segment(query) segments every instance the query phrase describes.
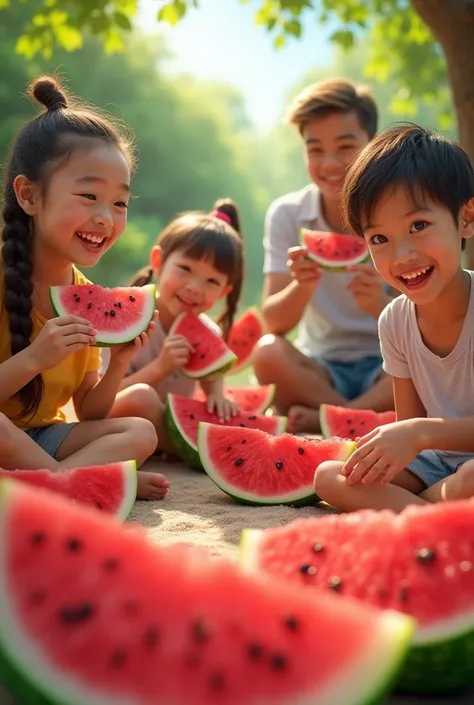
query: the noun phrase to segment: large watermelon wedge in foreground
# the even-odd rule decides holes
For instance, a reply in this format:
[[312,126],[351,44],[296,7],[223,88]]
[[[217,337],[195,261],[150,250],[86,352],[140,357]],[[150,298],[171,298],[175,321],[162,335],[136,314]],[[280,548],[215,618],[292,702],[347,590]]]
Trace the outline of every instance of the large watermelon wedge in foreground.
[[325,404],[320,404],[319,414],[321,430],[325,438],[329,438],[333,436],[338,436],[354,440],[365,435],[380,426],[395,422],[396,420],[396,415],[394,411],[377,412],[370,410],[351,409],[344,407]]
[[411,637],[413,620],[395,612],[381,612],[352,600],[342,601],[325,594],[316,602],[305,590],[277,581],[268,581],[241,573],[235,565],[202,556],[201,550],[153,546],[142,533],[133,532],[102,514],[64,501],[61,497],[6,480],[0,486],[0,679],[21,704],[64,705],[312,705],[365,705],[378,703],[390,686],[403,661]]
[[184,312],[176,318],[170,329],[169,335],[181,335],[189,340],[194,348],[194,352],[190,357],[188,363],[181,369],[186,376],[196,379],[211,379],[225,374],[235,363],[237,359],[236,355],[232,352],[223,339],[220,329],[214,321],[205,315],[197,316],[188,312]]
[[104,288],[99,285],[78,285],[50,287],[50,297],[53,309],[57,316],[74,315],[88,320],[97,331],[95,345],[99,347],[105,347],[113,345],[121,345],[132,341],[147,329],[153,317],[156,305],[155,292],[155,286]]
[[54,472],[46,469],[42,470],[10,470],[0,469],[0,480],[7,478],[59,494],[72,501],[109,513],[114,514],[117,519],[123,520],[127,519],[133,507],[137,493],[137,469],[135,461],[127,461],[95,466],[66,469],[60,469]]
[[226,421],[221,422],[215,413],[209,413],[205,402],[168,393],[165,406],[165,425],[170,439],[181,458],[192,468],[203,470],[197,447],[198,423],[205,422],[230,427],[239,426],[247,428],[257,428],[273,435],[281,435],[285,430],[288,418],[277,416],[265,416],[253,414],[240,413]]
[[356,447],[354,442],[336,438],[321,441],[306,439],[287,434],[274,437],[260,430],[239,427],[229,428],[201,422],[198,429],[198,452],[205,471],[220,489],[236,499],[247,504],[270,505],[290,504],[295,506],[315,503],[319,499],[314,492],[313,481],[316,468],[324,461],[333,460],[346,461]]
[[340,596],[351,596],[378,607],[398,610],[414,617],[418,623],[412,649],[399,683],[399,689],[422,693],[440,693],[474,685],[473,653],[474,647],[474,500],[411,507],[398,516],[388,511],[380,512],[367,511],[297,521],[282,527],[260,531],[246,530],[242,538],[241,557],[243,566],[250,571],[260,571],[307,587],[319,599],[324,592],[331,591]]
[[301,240],[303,245],[307,248],[308,252],[307,257],[318,263],[321,268],[336,271],[343,271],[349,266],[356,265],[368,259],[369,255],[368,247],[364,239],[355,235],[334,233],[323,231],[313,231],[303,228],[301,231]]
[[246,310],[237,320],[232,326],[228,338],[228,343],[230,348],[237,357],[237,362],[230,370],[230,375],[238,372],[250,365],[252,352],[257,342],[262,336],[264,332],[261,318],[258,310],[255,306]]

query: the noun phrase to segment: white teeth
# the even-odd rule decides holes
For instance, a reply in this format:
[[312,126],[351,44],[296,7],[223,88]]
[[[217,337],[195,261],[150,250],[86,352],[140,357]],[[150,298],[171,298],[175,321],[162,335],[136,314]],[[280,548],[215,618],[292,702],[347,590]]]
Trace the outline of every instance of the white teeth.
[[99,237],[92,235],[90,235],[86,233],[78,232],[78,236],[93,243],[98,244],[102,244],[105,238],[103,237]]
[[430,268],[430,266],[426,266],[408,274],[402,275],[401,276],[402,280],[403,279],[409,280],[414,279],[426,273]]

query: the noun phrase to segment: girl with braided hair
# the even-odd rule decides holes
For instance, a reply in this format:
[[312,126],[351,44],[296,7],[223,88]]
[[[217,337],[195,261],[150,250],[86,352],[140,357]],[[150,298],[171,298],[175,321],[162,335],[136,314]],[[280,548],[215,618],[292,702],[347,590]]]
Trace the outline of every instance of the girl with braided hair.
[[[0,465],[9,468],[65,468],[135,459],[140,466],[156,448],[157,438],[153,425],[144,418],[107,418],[124,375],[135,352],[147,343],[149,330],[130,344],[114,348],[107,373],[99,380],[100,350],[94,346],[96,333],[85,319],[71,315],[54,317],[49,297],[49,286],[87,284],[89,280],[74,266],[92,267],[125,230],[130,192],[130,174],[133,163],[130,137],[92,108],[71,104],[55,79],[43,76],[32,83],[29,93],[47,109],[23,127],[15,140],[6,166],[0,272]],[[138,498],[160,499],[166,494],[170,483],[161,475],[139,471]],[[72,399],[79,422],[67,423],[63,409]]]

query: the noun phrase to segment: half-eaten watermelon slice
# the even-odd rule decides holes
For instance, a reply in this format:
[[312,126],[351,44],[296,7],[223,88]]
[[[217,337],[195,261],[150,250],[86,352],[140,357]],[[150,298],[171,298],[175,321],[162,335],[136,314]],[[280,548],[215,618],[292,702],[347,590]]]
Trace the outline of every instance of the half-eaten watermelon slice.
[[205,402],[168,393],[165,406],[165,424],[170,439],[176,450],[181,457],[191,468],[203,470],[199,456],[197,444],[198,426],[200,421],[228,427],[239,426],[247,428],[258,428],[272,435],[279,435],[285,432],[287,417],[275,416],[268,417],[260,415],[241,413],[232,417],[227,421],[221,422],[215,413],[209,413]]
[[250,364],[252,352],[257,342],[262,336],[264,332],[262,321],[258,309],[254,306],[245,311],[231,327],[228,338],[228,342],[230,349],[234,352],[237,357],[237,363],[230,369],[230,375],[238,372],[245,368]]
[[423,693],[440,693],[474,685],[472,658],[474,645],[474,501],[458,501],[409,507],[398,516],[388,511],[364,511],[297,521],[275,529],[245,531],[242,538],[241,556],[243,565],[248,570],[266,573],[306,587],[318,595],[331,590],[339,595],[354,597],[383,609],[394,609],[412,616],[419,622],[411,652],[399,684],[401,690]]
[[343,234],[321,231],[313,231],[303,228],[301,231],[301,237],[302,243],[308,250],[307,256],[311,259],[319,264],[321,268],[329,270],[344,270],[346,267],[358,264],[366,260],[369,256],[368,246],[363,238],[353,235],[347,234]]
[[132,341],[147,329],[153,317],[156,305],[155,292],[155,286],[104,288],[99,285],[85,285],[55,286],[50,288],[50,297],[53,309],[57,316],[73,315],[81,317],[90,322],[97,332],[95,346],[100,347],[106,347],[114,345],[121,345]]
[[232,429],[201,422],[198,429],[198,452],[205,471],[218,487],[232,497],[246,504],[269,505],[289,504],[297,506],[314,503],[319,500],[314,490],[313,481],[316,468],[323,462],[329,460],[346,461],[356,447],[353,442],[337,438],[321,441],[302,438],[287,434],[274,437],[260,430],[238,427]]
[[57,705],[305,705],[365,705],[379,701],[389,689],[404,660],[413,629],[412,620],[395,612],[377,610],[352,600],[342,601],[331,595],[321,595],[317,602],[304,590],[291,585],[243,574],[233,563],[202,557],[202,550],[154,546],[146,537],[96,512],[65,502],[62,498],[5,480],[0,487],[0,668],[3,682],[20,703],[53,703]]
[[191,356],[186,366],[181,369],[186,376],[196,379],[206,378],[211,379],[225,374],[236,361],[236,355],[232,352],[223,339],[215,330],[216,323],[211,328],[209,316],[200,317],[188,312],[184,312],[176,318],[169,331],[169,335],[181,335],[189,340],[195,351]]
[[396,420],[396,415],[394,411],[379,412],[379,413],[369,410],[356,410],[334,405],[321,404],[319,414],[321,430],[325,438],[329,438],[333,436],[338,436],[354,440],[365,435],[380,426],[395,422]]
[[137,495],[137,469],[135,461],[127,461],[95,466],[59,470],[54,472],[45,469],[35,470],[16,470],[0,469],[0,480],[6,478],[21,482],[59,494],[73,501],[114,515],[119,520],[126,520],[131,512]]
[[[249,414],[263,414],[269,407],[273,400],[275,392],[275,385],[271,385],[232,387],[224,387],[224,395],[238,405],[241,412]],[[202,389],[203,388],[197,387],[194,398],[201,401],[205,401],[206,397]]]

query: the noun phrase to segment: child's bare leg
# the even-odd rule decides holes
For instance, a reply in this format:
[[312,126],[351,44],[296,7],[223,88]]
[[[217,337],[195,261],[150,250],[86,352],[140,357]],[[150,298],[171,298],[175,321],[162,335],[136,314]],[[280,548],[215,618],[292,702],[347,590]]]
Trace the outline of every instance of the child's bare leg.
[[[76,467],[130,460],[134,459],[139,467],[154,451],[157,444],[156,432],[152,424],[144,418],[119,418],[81,422],[72,428],[59,447],[56,453],[56,459],[62,468]],[[138,475],[138,484],[137,499],[161,499],[168,491],[170,484],[164,476],[156,473],[140,471]]]
[[349,485],[346,478],[342,473],[343,462],[328,461],[321,464],[318,468],[315,475],[315,491],[322,500],[344,511],[352,511],[362,509],[390,509],[396,512],[400,512],[411,504],[426,504],[430,500],[419,495],[425,490],[425,483],[408,470],[404,470],[389,484],[385,486],[375,482],[367,485],[360,483]]
[[276,384],[275,406],[278,413],[289,415],[289,431],[319,431],[319,404],[324,403],[338,405],[346,405],[346,400],[332,386],[328,373],[319,365],[305,356],[284,338],[269,333],[260,339],[254,350],[252,358],[255,373],[260,384]]
[[466,462],[460,467],[456,473],[440,481],[423,491],[420,496],[424,499],[429,502],[449,501],[461,499],[469,499],[474,497],[474,459]]
[[7,469],[42,469],[57,470],[59,467],[59,463],[45,451],[23,431],[15,426],[5,415],[0,414],[0,465]]
[[391,377],[382,372],[381,376],[372,387],[358,397],[347,402],[346,407],[356,409],[370,409],[377,412],[382,412],[394,409],[393,386]]

